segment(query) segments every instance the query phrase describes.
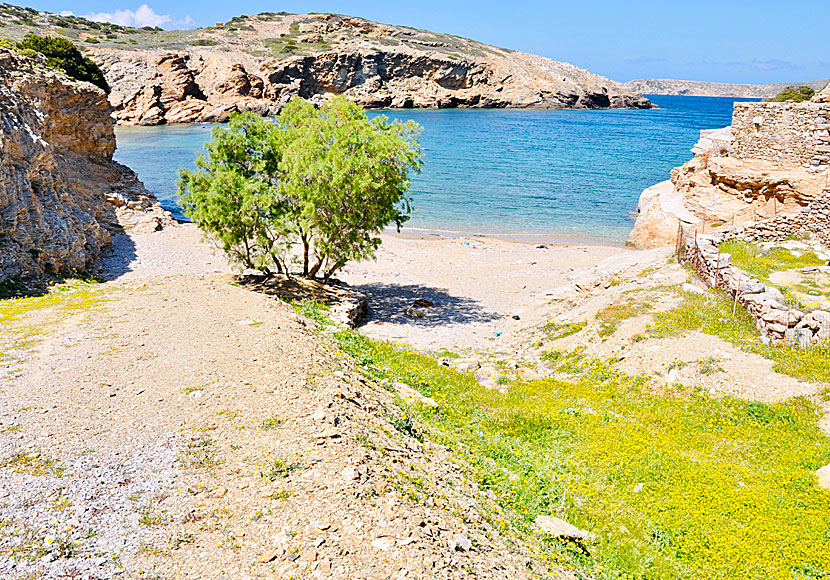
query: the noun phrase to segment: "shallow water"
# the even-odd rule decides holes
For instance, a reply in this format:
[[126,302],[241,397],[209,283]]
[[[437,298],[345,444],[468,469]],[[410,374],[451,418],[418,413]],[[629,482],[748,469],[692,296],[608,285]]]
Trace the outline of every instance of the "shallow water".
[[[404,232],[479,233],[529,239],[571,238],[614,243],[623,242],[633,223],[638,197],[644,188],[669,178],[669,170],[687,161],[700,130],[730,125],[733,98],[650,96],[660,109],[640,110],[538,111],[514,110],[399,110],[383,112],[390,117],[418,122],[423,126],[424,170],[412,179],[413,214]],[[211,124],[150,127],[118,127],[116,160],[132,167],[165,207],[181,217],[175,194],[178,169],[192,167],[197,153],[210,137]]]

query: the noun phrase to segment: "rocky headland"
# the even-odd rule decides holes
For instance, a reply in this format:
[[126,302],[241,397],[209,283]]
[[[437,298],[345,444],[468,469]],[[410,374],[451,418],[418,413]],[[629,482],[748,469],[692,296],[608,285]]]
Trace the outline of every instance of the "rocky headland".
[[134,172],[112,160],[116,145],[112,109],[103,92],[90,84],[75,82],[62,73],[46,67],[42,59],[25,57],[0,47],[0,209],[0,281],[15,277],[65,273],[84,270],[100,256],[103,248],[111,244],[111,233],[120,231],[147,232],[159,229],[173,222],[171,215],[162,209],[153,195],[146,191]]
[[146,30],[105,25],[41,12],[19,17],[10,7],[0,36],[16,40],[31,31],[62,35],[81,46],[100,65],[112,90],[110,97],[118,123],[139,125],[223,121],[234,111],[249,110],[265,115],[275,114],[286,101],[295,95],[315,102],[343,93],[367,108],[600,108],[651,107],[650,101],[611,80],[568,63],[496,47],[463,38],[333,14],[263,14],[239,17],[209,28],[178,31]]
[[689,96],[735,97],[744,98],[771,98],[789,88],[807,86],[817,91],[829,83],[830,79],[790,83],[777,83],[761,85],[732,83],[723,83],[670,79],[638,79],[621,84],[627,90],[647,94]]

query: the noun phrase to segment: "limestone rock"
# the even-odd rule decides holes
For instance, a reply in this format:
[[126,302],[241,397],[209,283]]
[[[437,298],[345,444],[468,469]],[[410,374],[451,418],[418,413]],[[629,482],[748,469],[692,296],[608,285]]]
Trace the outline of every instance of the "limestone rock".
[[418,404],[429,407],[436,408],[440,405],[435,400],[429,397],[424,396],[416,390],[402,382],[395,382],[393,386],[404,400],[414,401]]
[[103,92],[87,83],[75,82],[62,73],[44,66],[42,59],[25,57],[0,47],[0,218],[0,279],[84,270],[99,256],[103,248],[111,244],[111,233],[119,231],[154,231],[174,222],[172,218],[144,188],[133,171],[111,160],[116,146],[111,107]]
[[588,537],[589,533],[576,527],[562,519],[551,516],[541,515],[535,519],[536,525],[544,532],[550,535],[566,539],[579,540]]
[[439,108],[462,107],[510,108],[650,108],[652,103],[640,94],[627,91],[615,82],[572,65],[451,36],[380,24],[357,18],[329,14],[299,15],[287,14],[278,19],[256,16],[239,19],[245,35],[237,35],[224,28],[197,30],[192,44],[169,49],[166,45],[139,49],[111,44],[87,47],[87,52],[99,64],[112,88],[111,99],[119,123],[145,125],[151,124],[222,121],[234,110],[249,110],[265,115],[273,115],[294,95],[319,104],[337,94],[344,94],[367,108]]
[[830,83],[828,83],[823,89],[815,94],[811,100],[812,102],[823,103],[830,103]]
[[830,490],[830,465],[827,465],[817,470],[816,474],[818,477],[818,486],[824,489]]

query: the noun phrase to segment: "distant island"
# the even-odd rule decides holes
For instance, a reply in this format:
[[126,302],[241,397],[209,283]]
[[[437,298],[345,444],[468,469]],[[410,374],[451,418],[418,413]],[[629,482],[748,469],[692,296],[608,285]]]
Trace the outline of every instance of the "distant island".
[[651,108],[649,99],[624,89],[614,81],[568,63],[488,45],[460,37],[335,14],[312,14],[264,13],[253,16],[240,16],[208,28],[171,31],[148,27],[134,28],[6,5],[0,6],[0,38],[17,42],[28,33],[47,34],[68,39],[84,49],[84,54],[99,64],[111,89],[110,98],[119,124],[153,125],[171,123],[225,121],[230,113],[246,110],[273,116],[290,97],[298,96],[317,103],[341,93],[367,108],[537,108],[542,109]]
[[662,95],[691,96],[737,97],[748,98],[772,98],[786,89],[807,86],[818,92],[829,83],[830,79],[801,82],[768,84],[762,85],[711,82],[669,79],[638,79],[621,84],[624,89],[645,94]]

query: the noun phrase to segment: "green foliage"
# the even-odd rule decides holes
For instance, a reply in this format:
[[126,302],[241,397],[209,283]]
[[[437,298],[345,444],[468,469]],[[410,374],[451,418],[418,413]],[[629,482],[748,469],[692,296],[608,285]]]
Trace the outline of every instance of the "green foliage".
[[66,39],[61,38],[38,36],[34,34],[28,34],[16,47],[21,50],[31,50],[42,54],[46,57],[48,66],[64,71],[67,75],[77,80],[89,82],[109,93],[110,89],[101,70],[95,62],[83,56],[79,49]]
[[[340,344],[376,376],[406,381],[440,402],[439,410],[422,410],[419,423],[430,429],[430,436],[466,457],[481,488],[492,492],[505,512],[490,513],[491,523],[509,533],[517,528],[522,538],[533,541],[553,565],[576,569],[578,576],[600,579],[745,578],[791,579],[804,577],[806,569],[816,578],[830,573],[830,494],[817,487],[814,470],[830,461],[830,440],[817,429],[817,409],[802,398],[776,404],[749,402],[728,397],[710,398],[698,392],[653,393],[644,388],[641,377],[629,377],[581,354],[560,353],[560,360],[585,370],[574,382],[547,380],[514,383],[506,394],[479,386],[474,378],[445,367],[426,356],[386,343],[374,342],[351,330],[337,334]],[[597,534],[585,553],[553,538],[536,536],[532,522],[538,514],[556,514],[561,507],[566,520]]]
[[766,252],[756,245],[738,240],[729,240],[720,244],[719,248],[722,252],[731,254],[734,265],[750,275],[763,281],[768,281],[770,274],[774,272],[811,266],[825,265],[825,262],[818,258],[813,251],[802,252],[799,256],[784,248],[774,248]]
[[629,299],[621,304],[610,305],[597,313],[596,317],[600,324],[599,333],[600,337],[606,337],[614,334],[624,320],[647,312],[651,306],[647,303]]
[[576,334],[586,327],[588,321],[583,321],[572,323],[558,323],[550,321],[543,325],[541,330],[549,340],[556,340]]
[[351,260],[369,259],[380,245],[379,232],[393,222],[399,227],[409,215],[409,170],[420,170],[421,158],[417,124],[390,122],[383,116],[370,121],[364,110],[341,95],[319,109],[297,98],[287,104],[273,123],[248,112],[232,116],[227,128],[216,127],[212,141],[206,145],[207,155],[197,159],[198,171],[180,171],[179,192],[185,212],[209,235],[215,238],[232,259],[244,267],[287,273],[286,256],[291,245],[298,242],[303,248],[302,274],[312,279],[320,273],[325,280]]
[[815,90],[807,86],[803,86],[798,89],[792,88],[787,89],[778,94],[770,100],[775,102],[794,101],[798,102],[809,101],[815,94]]

